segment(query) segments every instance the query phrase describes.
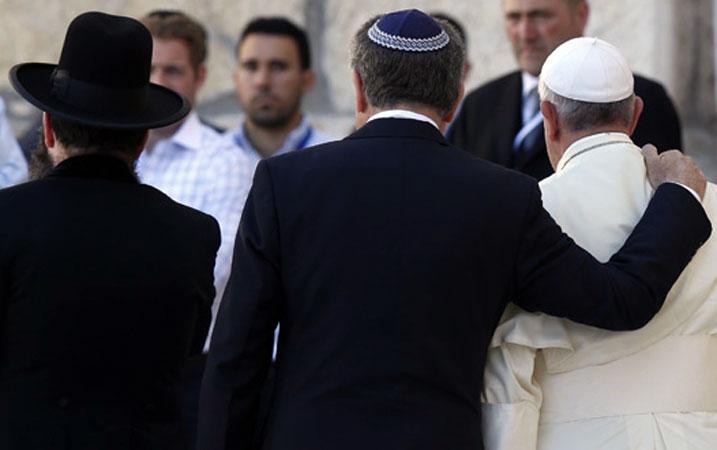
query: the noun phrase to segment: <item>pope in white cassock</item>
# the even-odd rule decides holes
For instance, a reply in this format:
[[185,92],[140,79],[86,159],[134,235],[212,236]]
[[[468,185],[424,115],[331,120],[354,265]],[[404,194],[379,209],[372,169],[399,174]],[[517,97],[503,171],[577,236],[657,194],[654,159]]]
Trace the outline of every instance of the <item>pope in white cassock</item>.
[[[513,307],[508,309],[492,341],[486,369],[484,403],[484,424],[486,447],[492,450],[670,450],[717,449],[717,238],[712,237],[699,251],[670,292],[661,311],[646,327],[634,332],[604,331],[540,314],[530,314]],[[595,38],[576,38],[561,45],[548,58],[541,73],[540,94],[549,157],[556,173],[540,183],[545,208],[575,241],[603,262],[620,248],[645,209],[652,194],[641,151],[629,139],[644,105],[633,93],[633,76],[626,62],[614,46]],[[717,221],[717,186],[709,183],[702,203],[712,222]]]

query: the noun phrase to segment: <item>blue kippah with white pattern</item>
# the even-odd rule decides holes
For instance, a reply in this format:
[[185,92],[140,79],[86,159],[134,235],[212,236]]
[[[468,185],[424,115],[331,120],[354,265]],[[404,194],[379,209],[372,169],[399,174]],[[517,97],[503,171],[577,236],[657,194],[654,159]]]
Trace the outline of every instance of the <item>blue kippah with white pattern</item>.
[[450,38],[437,21],[430,16],[416,9],[412,9],[389,13],[380,18],[368,31],[368,36],[371,41],[378,45],[395,50],[410,52],[429,52],[442,49],[449,43]]

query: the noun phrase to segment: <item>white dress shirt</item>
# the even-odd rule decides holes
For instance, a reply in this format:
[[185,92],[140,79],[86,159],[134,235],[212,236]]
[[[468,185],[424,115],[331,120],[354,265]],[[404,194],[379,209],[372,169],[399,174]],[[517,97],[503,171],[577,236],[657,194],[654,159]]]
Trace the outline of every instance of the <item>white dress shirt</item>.
[[28,166],[22,151],[15,138],[5,113],[5,106],[4,101],[0,97],[0,189],[7,187],[26,181],[28,174]]
[[386,110],[375,114],[368,119],[367,122],[370,122],[374,120],[387,118],[391,118],[408,119],[420,121],[428,123],[439,129],[439,126],[430,118],[422,114],[411,111],[399,109],[394,109],[390,110]]
[[234,242],[243,207],[251,185],[254,167],[242,151],[211,128],[201,123],[196,113],[192,112],[171,138],[158,141],[152,149],[144,150],[138,161],[137,168],[141,181],[157,188],[176,201],[213,216],[219,223],[221,234],[221,244],[218,252],[214,271],[216,295],[212,308],[212,324],[205,348],[207,350],[216,315],[230,272]]

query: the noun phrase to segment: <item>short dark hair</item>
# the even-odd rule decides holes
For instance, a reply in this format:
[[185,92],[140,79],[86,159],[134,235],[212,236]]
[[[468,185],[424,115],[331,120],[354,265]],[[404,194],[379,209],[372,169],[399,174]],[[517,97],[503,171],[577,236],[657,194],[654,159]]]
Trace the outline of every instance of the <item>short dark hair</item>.
[[382,47],[372,42],[368,36],[368,30],[381,16],[377,16],[366,22],[355,35],[352,47],[351,66],[361,76],[368,102],[375,107],[391,107],[401,103],[411,103],[433,107],[443,114],[449,111],[458,97],[464,68],[465,51],[463,43],[454,28],[439,20],[439,22],[450,38],[449,43],[441,50],[426,52],[405,52]]
[[180,11],[172,10],[154,10],[147,14],[140,20],[149,30],[152,36],[157,39],[170,40],[174,39],[183,41],[186,45],[189,51],[190,63],[195,71],[205,62],[207,55],[207,34],[205,29],[199,22]]
[[57,140],[65,147],[80,154],[91,153],[120,153],[133,156],[144,141],[147,130],[131,130],[100,128],[79,123],[55,116],[49,116]]
[[246,38],[252,34],[263,34],[284,36],[293,39],[297,46],[299,54],[302,70],[306,70],[311,68],[311,57],[308,37],[305,31],[286,18],[282,17],[260,17],[254,19],[248,23],[241,33],[235,48],[235,55],[238,57],[241,45]]

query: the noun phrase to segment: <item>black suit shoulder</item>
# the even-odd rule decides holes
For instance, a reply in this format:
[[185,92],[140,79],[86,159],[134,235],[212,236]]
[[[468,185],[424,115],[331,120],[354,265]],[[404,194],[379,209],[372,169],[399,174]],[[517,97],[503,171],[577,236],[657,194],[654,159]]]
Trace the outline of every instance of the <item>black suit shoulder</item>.
[[210,247],[214,248],[218,248],[220,241],[220,236],[219,225],[216,219],[212,216],[203,212],[177,202],[164,193],[152,186],[146,185],[139,185],[141,191],[148,196],[152,196],[153,200],[174,214],[179,218],[184,219],[181,223],[185,226],[190,227],[200,233],[200,235],[210,239]]
[[664,87],[658,82],[635,74],[635,94],[644,100],[644,109],[632,137],[636,145],[640,146],[650,143],[654,145],[661,151],[672,149],[683,149],[681,126],[678,112]]
[[521,122],[521,91],[522,81],[520,72],[515,71],[490,81],[475,89],[467,95],[455,120],[452,124],[447,134],[447,139],[455,146],[472,154],[507,167],[511,167],[512,140],[519,129]]
[[[177,202],[159,190],[151,186],[142,184],[122,182],[115,182],[108,180],[79,180],[68,178],[45,178],[37,180],[30,181],[0,190],[0,210],[10,210],[5,208],[21,208],[34,209],[40,204],[65,198],[72,202],[72,197],[77,197],[77,202],[93,197],[104,196],[108,202],[124,199],[123,205],[127,207],[131,206],[141,212],[149,213],[153,210],[155,215],[170,215],[172,219],[186,219],[178,225],[193,225],[204,228],[211,235],[211,228],[219,228],[216,220],[211,216],[200,211]],[[126,203],[127,200],[134,200],[133,204]],[[10,219],[9,224],[16,221]],[[1,224],[9,221],[0,221]]]
[[499,96],[505,89],[509,89],[515,86],[516,83],[519,82],[521,75],[519,71],[515,71],[490,80],[474,89],[467,94],[464,101],[468,105],[476,107],[480,102]]
[[493,117],[494,112],[500,105],[500,103],[506,100],[506,96],[512,97],[515,89],[521,86],[520,72],[512,72],[508,74],[492,80],[476,88],[466,95],[456,120],[453,124],[448,139],[460,148],[464,147],[458,143],[454,141],[462,135],[470,131],[466,128],[470,126],[474,126],[481,127],[484,122],[490,122],[503,119],[503,117]]
[[[360,159],[365,159],[362,153],[371,152],[384,153],[384,148],[392,148],[391,139],[383,139],[373,138],[368,140],[347,138],[342,140],[329,142],[298,152],[292,152],[263,160],[260,164],[266,164],[268,171],[280,173],[275,178],[286,180],[296,177],[316,174],[319,167],[325,167],[327,176],[337,176],[336,170],[342,169],[347,171],[360,170],[360,168],[346,162],[356,163]],[[480,187],[502,188],[507,187],[514,189],[530,189],[538,184],[535,179],[515,170],[504,167],[489,160],[477,157],[450,143],[442,146],[427,142],[413,145],[411,150],[416,152],[417,157],[425,156],[440,161],[450,167],[452,177],[463,173],[465,181]],[[377,158],[365,158],[368,164],[373,168],[379,156],[384,156],[376,154]],[[356,155],[352,159],[346,154],[352,152]],[[504,79],[494,80],[498,83]],[[402,144],[396,148],[406,145]]]

